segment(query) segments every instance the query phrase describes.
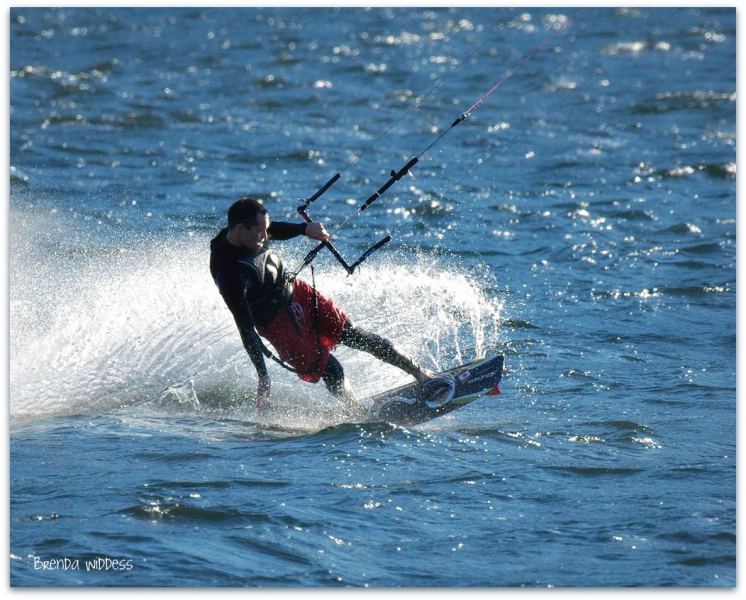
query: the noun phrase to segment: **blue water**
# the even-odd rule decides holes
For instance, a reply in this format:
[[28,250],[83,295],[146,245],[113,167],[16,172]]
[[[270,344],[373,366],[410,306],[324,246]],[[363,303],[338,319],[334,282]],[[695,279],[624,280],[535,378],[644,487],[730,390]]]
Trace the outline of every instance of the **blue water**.
[[[10,461],[10,569],[12,586],[383,586],[734,586],[736,582],[736,9],[281,9],[16,9],[10,11]],[[296,219],[294,207],[340,169],[344,177],[310,209],[332,231],[342,253],[352,258],[389,232],[395,239],[349,279],[327,254],[316,260],[317,285],[361,324],[384,335],[426,367],[437,371],[498,351],[507,355],[502,393],[416,428],[344,424],[334,398],[272,365],[273,399],[267,414],[258,416],[251,403],[256,376],[207,270],[209,239],[222,227],[229,203],[246,193],[260,196],[276,219]],[[409,175],[358,218],[335,230],[372,193],[537,46],[539,54],[515,70],[472,116],[440,140]],[[406,374],[344,347],[338,353],[360,397],[407,381]],[[287,263],[295,266],[312,245],[302,239],[276,244]]]

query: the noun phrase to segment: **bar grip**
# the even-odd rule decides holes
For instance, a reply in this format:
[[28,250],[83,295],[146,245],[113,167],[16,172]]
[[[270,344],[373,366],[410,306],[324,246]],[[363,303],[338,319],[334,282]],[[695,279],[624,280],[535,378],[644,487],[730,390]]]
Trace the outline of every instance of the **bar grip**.
[[329,180],[316,192],[310,197],[303,202],[305,203],[296,209],[303,215],[303,211],[313,202],[326,192],[330,187],[340,179],[341,175],[340,173],[337,173]]
[[324,193],[335,183],[340,179],[341,175],[340,173],[337,173],[313,195],[307,200],[308,205],[314,201]]
[[410,171],[413,166],[418,162],[419,158],[418,157],[414,157],[408,162],[397,172],[392,171],[390,179],[365,201],[359,210],[362,212],[375,201],[398,180]]
[[393,238],[389,235],[388,235],[371,247],[361,255],[359,259],[350,267],[349,273],[352,274],[352,271],[370,256],[374,252],[381,248]]

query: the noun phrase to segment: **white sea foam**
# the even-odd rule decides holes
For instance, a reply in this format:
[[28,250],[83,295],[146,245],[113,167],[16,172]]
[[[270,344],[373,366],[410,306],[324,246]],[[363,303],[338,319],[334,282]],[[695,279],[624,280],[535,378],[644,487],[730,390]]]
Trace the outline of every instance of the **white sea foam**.
[[[140,403],[161,412],[189,412],[250,397],[255,389],[255,372],[243,348],[233,320],[209,275],[209,237],[173,237],[132,241],[113,229],[96,235],[58,214],[42,215],[14,210],[11,216],[11,328],[10,413],[16,421],[71,414],[101,414]],[[392,251],[371,259],[351,278],[332,263],[322,263],[317,271],[317,288],[334,299],[358,325],[390,338],[401,351],[430,369],[442,369],[483,354],[488,346],[496,344],[500,306],[486,294],[478,280],[420,256],[397,260]],[[406,374],[366,354],[342,347],[336,351],[360,397],[409,380]],[[326,404],[334,404],[323,386],[300,382],[297,377],[270,363],[275,407],[294,421],[299,404],[322,413]],[[290,266],[297,264],[306,248],[302,241],[277,245]]]

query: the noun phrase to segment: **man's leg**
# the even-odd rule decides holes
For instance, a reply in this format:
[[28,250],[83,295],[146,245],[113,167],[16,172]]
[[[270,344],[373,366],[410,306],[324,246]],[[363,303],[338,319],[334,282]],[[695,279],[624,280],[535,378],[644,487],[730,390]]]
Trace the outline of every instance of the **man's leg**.
[[433,375],[422,369],[411,360],[398,352],[390,341],[376,334],[366,331],[355,326],[348,320],[343,327],[340,342],[354,349],[361,350],[371,354],[377,358],[400,369],[413,376],[420,382],[429,380]]

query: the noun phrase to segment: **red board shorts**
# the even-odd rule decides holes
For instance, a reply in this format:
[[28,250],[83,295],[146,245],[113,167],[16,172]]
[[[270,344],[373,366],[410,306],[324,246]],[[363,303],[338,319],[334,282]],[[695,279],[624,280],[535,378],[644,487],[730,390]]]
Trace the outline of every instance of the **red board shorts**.
[[[289,309],[280,311],[274,319],[266,326],[256,326],[256,331],[273,345],[281,359],[299,371],[299,376],[302,380],[313,383],[318,382],[326,368],[330,353],[339,343],[344,325],[349,317],[329,299],[317,292],[320,345],[317,340],[317,330],[314,321],[314,312],[313,288],[302,280],[296,278]],[[291,310],[298,327],[297,331],[289,313]]]

